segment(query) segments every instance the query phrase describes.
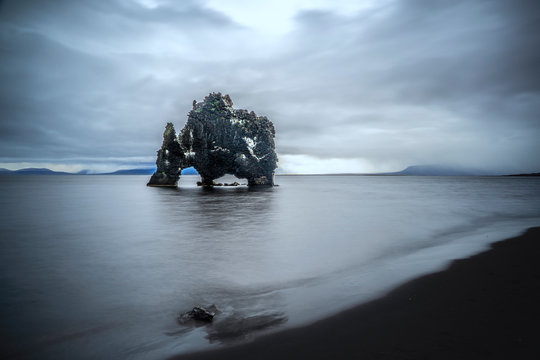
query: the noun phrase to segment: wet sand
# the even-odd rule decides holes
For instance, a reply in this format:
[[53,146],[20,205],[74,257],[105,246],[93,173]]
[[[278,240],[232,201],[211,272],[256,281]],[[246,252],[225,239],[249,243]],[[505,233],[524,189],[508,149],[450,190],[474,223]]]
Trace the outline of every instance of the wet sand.
[[209,351],[183,355],[173,359],[449,359],[540,359],[540,227],[528,229],[524,235],[496,243],[487,251],[466,259],[454,261],[447,270],[424,276],[403,285],[379,299],[364,304],[304,327],[287,330],[259,338],[250,343]]

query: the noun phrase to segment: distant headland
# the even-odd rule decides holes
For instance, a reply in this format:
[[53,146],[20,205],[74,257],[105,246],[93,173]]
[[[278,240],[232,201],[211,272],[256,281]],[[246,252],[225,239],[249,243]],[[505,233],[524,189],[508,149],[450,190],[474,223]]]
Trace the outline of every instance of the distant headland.
[[201,177],[201,184],[205,186],[214,186],[214,180],[228,174],[247,179],[249,185],[274,185],[273,179],[278,160],[274,144],[275,131],[273,123],[264,116],[258,116],[252,111],[232,108],[233,103],[229,96],[218,93],[211,93],[201,102],[193,101],[193,109],[189,112],[187,123],[177,136],[173,123],[167,123],[163,136],[163,143],[158,152],[156,163],[157,168],[147,185],[152,186],[176,187],[182,170],[193,166]]

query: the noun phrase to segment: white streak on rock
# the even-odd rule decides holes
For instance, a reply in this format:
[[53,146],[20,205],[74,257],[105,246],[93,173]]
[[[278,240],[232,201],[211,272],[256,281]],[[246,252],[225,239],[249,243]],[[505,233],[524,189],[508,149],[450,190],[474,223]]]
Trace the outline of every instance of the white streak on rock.
[[253,139],[247,137],[243,137],[243,139],[245,142],[251,155],[258,161],[259,161],[265,157],[266,155],[260,158],[254,153],[254,150],[257,145],[257,142]]

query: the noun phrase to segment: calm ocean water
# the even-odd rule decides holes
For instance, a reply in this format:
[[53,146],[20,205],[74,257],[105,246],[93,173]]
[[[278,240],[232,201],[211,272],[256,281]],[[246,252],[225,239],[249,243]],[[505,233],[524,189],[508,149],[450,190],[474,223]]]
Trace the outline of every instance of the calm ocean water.
[[[146,187],[147,176],[0,176],[1,207],[0,286],[1,355],[34,359],[160,359],[170,355],[245,340],[262,332],[300,325],[380,295],[392,287],[417,275],[443,267],[451,260],[480,251],[490,242],[518,234],[528,227],[540,225],[540,178],[482,177],[413,177],[283,176],[275,178],[280,187],[257,189],[244,187],[205,189],[196,187],[197,176],[183,176],[178,190]],[[189,327],[178,325],[175,317],[197,305],[214,304],[222,311],[211,326]]]

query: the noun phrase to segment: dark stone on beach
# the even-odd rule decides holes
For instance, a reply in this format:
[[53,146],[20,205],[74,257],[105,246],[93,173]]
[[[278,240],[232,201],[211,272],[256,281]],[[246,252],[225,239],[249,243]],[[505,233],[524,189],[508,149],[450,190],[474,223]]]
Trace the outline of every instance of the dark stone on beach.
[[188,322],[192,320],[203,322],[211,322],[216,314],[217,308],[213,305],[207,309],[200,306],[196,306],[190,311],[184,313],[179,316],[178,320],[180,323],[184,323]]
[[181,169],[193,166],[201,176],[201,185],[208,186],[223,186],[214,183],[214,180],[228,174],[247,179],[250,186],[259,185],[273,185],[274,172],[277,167],[277,156],[274,143],[275,131],[273,123],[264,116],[257,116],[254,112],[240,109],[234,109],[232,101],[228,95],[223,96],[219,93],[211,93],[201,102],[194,101],[193,108],[189,113],[187,122],[176,139],[172,123],[167,124],[162,147],[158,152],[158,158],[156,162],[158,168],[147,185],[176,186],[180,175]]

